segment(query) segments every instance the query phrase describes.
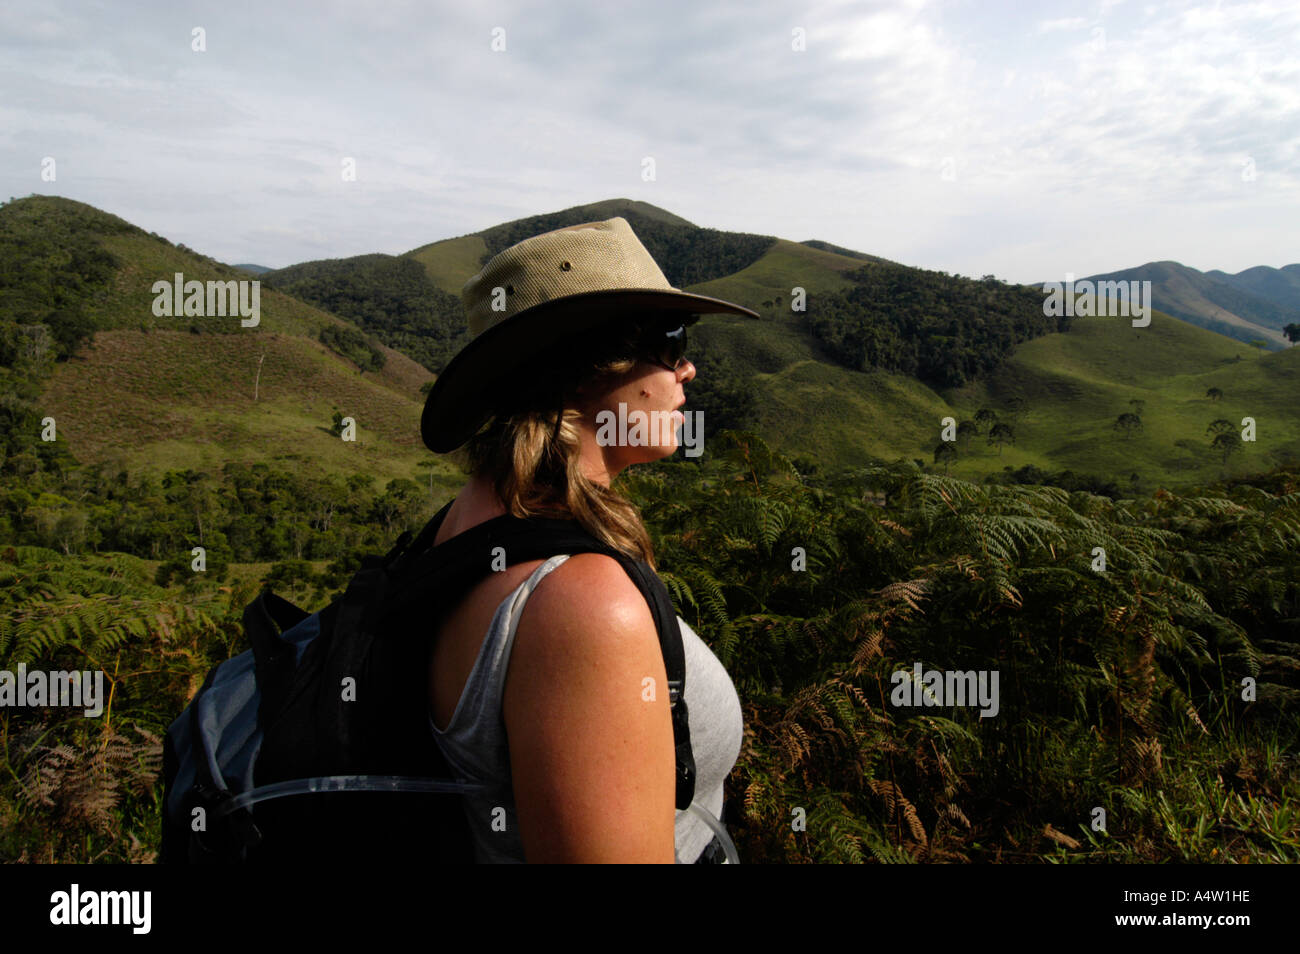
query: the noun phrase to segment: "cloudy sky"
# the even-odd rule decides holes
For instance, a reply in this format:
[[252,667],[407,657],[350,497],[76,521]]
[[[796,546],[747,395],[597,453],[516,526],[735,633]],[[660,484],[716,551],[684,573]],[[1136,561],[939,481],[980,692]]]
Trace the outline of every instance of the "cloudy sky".
[[1300,261],[1300,4],[1292,0],[1234,3],[973,0],[884,2],[523,2],[109,3],[3,0],[0,17],[0,198],[50,192],[85,201],[221,260],[279,266],[310,259],[405,250],[524,216],[619,196],[649,201],[702,226],[830,242],[926,268],[1024,281],[1090,274],[1163,259],[1231,271]]

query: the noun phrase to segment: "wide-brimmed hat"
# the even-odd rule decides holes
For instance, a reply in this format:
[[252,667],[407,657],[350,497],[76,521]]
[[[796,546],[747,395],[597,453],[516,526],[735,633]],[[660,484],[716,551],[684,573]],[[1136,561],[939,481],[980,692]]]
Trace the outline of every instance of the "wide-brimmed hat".
[[716,298],[684,292],[672,286],[624,218],[616,218],[570,226],[529,238],[498,253],[465,285],[462,294],[472,340],[453,357],[431,388],[422,414],[421,433],[425,445],[440,454],[459,447],[478,431],[491,414],[494,399],[527,375],[526,366],[559,343],[610,322],[627,321],[647,313],[664,312],[701,315],[727,313],[759,318],[753,310]]

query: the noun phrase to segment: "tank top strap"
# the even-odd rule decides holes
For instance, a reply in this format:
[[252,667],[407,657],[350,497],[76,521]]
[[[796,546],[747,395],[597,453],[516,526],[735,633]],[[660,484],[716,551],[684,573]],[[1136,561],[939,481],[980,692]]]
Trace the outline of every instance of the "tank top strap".
[[550,557],[540,565],[500,604],[491,624],[485,643],[492,642],[497,644],[493,654],[499,656],[500,678],[498,682],[498,689],[503,689],[504,678],[519,621],[528,598],[545,577],[569,558],[567,553]]
[[439,736],[464,736],[467,744],[499,743],[498,734],[504,735],[500,715],[505,681],[518,623],[528,598],[545,577],[569,558],[566,553],[548,558],[533,571],[528,578],[503,599],[496,610],[456,707],[446,729],[441,730],[430,720],[435,734]]

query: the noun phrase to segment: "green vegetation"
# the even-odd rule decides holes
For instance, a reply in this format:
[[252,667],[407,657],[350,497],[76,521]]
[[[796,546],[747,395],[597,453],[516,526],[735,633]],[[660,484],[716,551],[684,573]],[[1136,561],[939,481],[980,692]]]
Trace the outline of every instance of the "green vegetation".
[[[978,485],[896,464],[812,478],[752,434],[726,432],[695,465],[672,461],[630,469],[618,481],[645,513],[662,575],[681,613],[727,666],[741,697],[748,737],[729,785],[728,820],[745,862],[765,861],[1300,861],[1296,705],[1300,700],[1300,474],[1289,471],[1172,494],[1118,501],[1052,487]],[[404,528],[417,529],[442,500],[402,483],[377,496],[359,479],[310,486],[271,468],[233,468],[218,479],[181,472],[160,483],[119,474],[116,492],[85,471],[32,475],[30,501],[8,487],[5,538],[34,542],[0,546],[0,668],[101,668],[113,690],[111,706],[99,720],[41,707],[5,710],[0,721],[0,857],[61,862],[150,860],[158,848],[160,737],[211,665],[244,649],[240,613],[261,583],[272,583],[308,609],[320,609],[365,552],[379,552]],[[903,708],[891,704],[892,673],[925,668],[1000,671],[1000,706],[992,719],[969,707]],[[55,497],[89,502],[90,526],[123,551],[93,553],[90,533],[71,541],[42,514]],[[184,552],[199,539],[231,557],[226,578],[174,567],[167,588],[152,557]],[[1105,831],[1093,827],[1098,807],[1106,811]],[[807,831],[791,826],[800,808]]]
[[[365,469],[381,480],[420,476],[428,455],[418,445],[419,389],[432,376],[408,357],[373,344],[350,323],[264,287],[260,323],[248,329],[230,317],[155,317],[152,284],[180,273],[200,281],[249,277],[85,205],[56,197],[33,196],[0,206],[0,432],[0,473],[18,476],[79,462],[117,472],[218,471],[226,461],[302,461],[301,467],[325,473]],[[357,441],[346,444],[330,436],[329,411],[335,404],[358,422]],[[455,468],[441,462],[425,482],[454,475]]]
[[0,367],[11,368],[21,356],[38,363],[49,353],[58,360],[66,360],[92,335],[95,327],[89,302],[105,294],[119,262],[100,245],[100,236],[142,232],[124,221],[80,203],[31,199],[10,203],[0,209]]
[[[1296,760],[1300,581],[1300,476],[1295,472],[1119,503],[1047,487],[982,487],[900,466],[872,467],[814,485],[752,435],[737,435],[699,485],[686,470],[640,470],[631,482],[650,517],[663,572],[688,621],[707,637],[739,686],[749,731],[729,809],[747,861],[1292,861],[1300,859],[1300,774]],[[1001,671],[1003,688],[999,716],[982,721],[973,709],[901,709],[890,705],[890,675],[919,661],[929,668]],[[795,808],[806,810],[807,833],[791,830]],[[807,571],[791,570],[797,546],[807,552]],[[1097,807],[1106,810],[1106,832],[1091,828]],[[1242,701],[1245,678],[1255,679],[1255,702]],[[883,507],[860,502],[871,492],[882,494]],[[1106,569],[1097,570],[1097,546],[1105,550]]]
[[883,369],[916,377],[935,388],[958,387],[997,368],[1022,341],[1068,328],[1068,320],[1044,316],[1042,293],[1027,286],[1008,286],[989,276],[979,281],[901,266],[874,264],[848,274],[855,286],[849,290],[813,299],[808,307],[808,329],[836,361],[853,370]]
[[[728,666],[744,705],[747,739],[729,785],[728,819],[746,861],[1300,861],[1296,706],[1300,684],[1300,414],[1300,349],[1265,355],[1157,312],[1146,329],[1111,319],[1079,318],[1059,333],[1042,323],[1041,292],[895,266],[826,245],[711,232],[643,203],[600,203],[391,256],[306,264],[266,276],[278,287],[338,311],[342,318],[264,285],[259,328],[222,318],[153,317],[151,284],[178,271],[199,280],[249,277],[78,202],[34,196],[0,208],[0,668],[102,669],[112,701],[97,720],[56,708],[0,709],[0,858],[46,861],[147,861],[158,848],[160,738],[212,665],[245,649],[240,613],[263,583],[310,610],[336,596],[364,553],[384,552],[402,529],[417,529],[464,481],[450,461],[427,454],[417,440],[422,393],[465,331],[456,292],[486,255],[516,234],[624,213],[679,287],[753,305],[763,321],[713,315],[692,327],[687,409],[705,412],[706,455],[633,468],[618,480],[643,511],[677,608]],[[987,720],[970,708],[897,708],[890,703],[892,673],[923,667],[1001,672],[1001,711]],[[808,292],[808,315],[790,311],[793,288]],[[356,420],[356,442],[339,440],[343,417]]]
[[328,327],[321,330],[320,341],[336,353],[351,360],[363,372],[369,370],[377,371],[383,368],[386,361],[385,355],[370,343],[366,336],[356,329]]
[[350,259],[309,262],[266,273],[262,278],[268,285],[351,321],[365,333],[408,355],[432,372],[439,373],[454,354],[469,340],[461,300],[435,286],[420,263],[410,258],[381,255],[368,255]]
[[481,237],[475,234],[458,238],[439,241],[408,252],[403,256],[419,262],[435,286],[459,301],[463,287],[467,280],[479,270],[479,265],[486,247]]
[[740,429],[751,425],[758,415],[758,395],[748,378],[724,352],[717,354],[701,346],[692,348],[691,359],[696,367],[696,379],[686,386],[687,412],[703,414],[704,436],[709,439],[722,430]]

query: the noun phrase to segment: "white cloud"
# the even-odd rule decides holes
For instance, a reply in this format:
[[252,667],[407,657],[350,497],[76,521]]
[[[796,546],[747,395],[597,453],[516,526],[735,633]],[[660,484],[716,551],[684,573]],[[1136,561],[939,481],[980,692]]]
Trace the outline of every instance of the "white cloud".
[[[12,0],[0,17],[0,192],[61,191],[223,259],[281,264],[312,257],[400,251],[516,217],[619,195],[650,201],[703,225],[826,240],[928,267],[1027,280],[1058,272],[1059,250],[1072,247],[1077,275],[1116,265],[1117,241],[1141,261],[1195,253],[1205,268],[1271,262],[1287,244],[1279,225],[1300,208],[1300,9],[1288,3],[1078,4],[1076,16],[1017,20],[1018,12],[970,5],[819,0],[797,10],[766,0],[737,11],[682,0],[639,6],[414,3],[204,7],[199,16],[160,4],[115,9]],[[38,179],[39,157],[59,156],[60,181],[52,188]],[[208,53],[195,55],[188,46],[191,20],[208,30]],[[1184,222],[1215,214],[1223,223],[1191,236]],[[1102,213],[1145,223],[1125,229],[1091,223]],[[340,182],[342,156],[357,158],[358,182]],[[506,29],[507,52],[488,49],[495,26]],[[1255,159],[1258,179],[1241,182],[1240,159]],[[655,157],[657,181],[641,180],[641,158]],[[807,30],[807,51],[791,50],[790,30]]]
[[1079,17],[1071,17],[1040,21],[1037,26],[1037,33],[1042,34],[1061,31],[1079,30],[1089,25],[1092,21]]

